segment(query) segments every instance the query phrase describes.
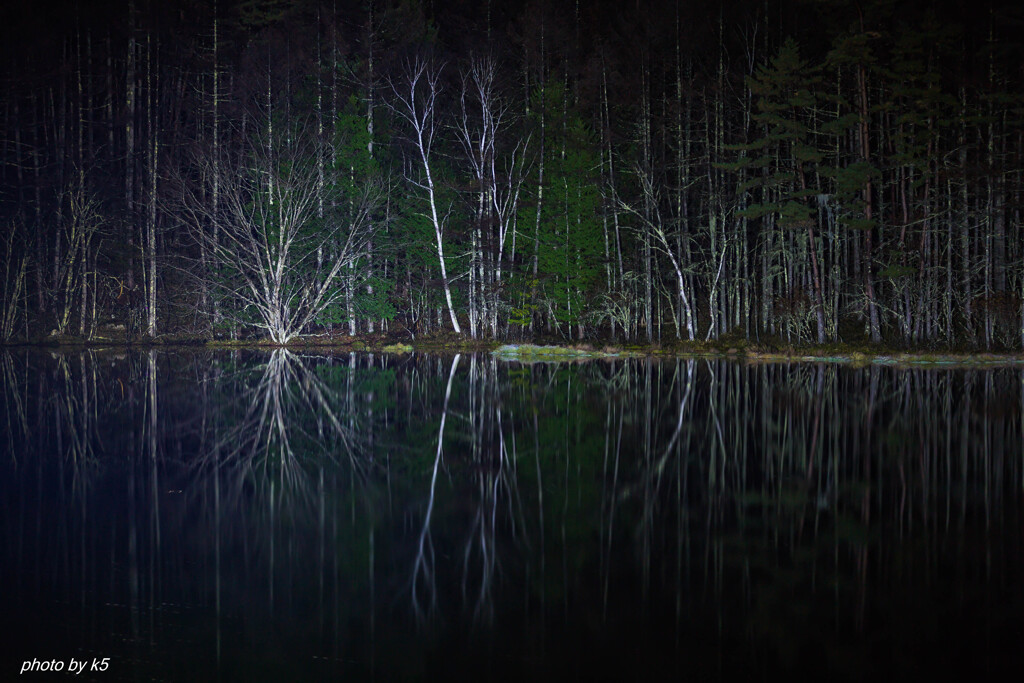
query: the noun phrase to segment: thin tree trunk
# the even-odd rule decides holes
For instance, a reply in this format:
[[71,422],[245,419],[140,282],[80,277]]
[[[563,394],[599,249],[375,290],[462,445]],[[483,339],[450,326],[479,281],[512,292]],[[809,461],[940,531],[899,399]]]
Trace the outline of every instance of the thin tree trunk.
[[149,209],[147,218],[146,255],[147,266],[146,270],[147,318],[147,335],[151,338],[155,337],[157,329],[156,254],[156,220],[157,174],[159,143],[158,115],[156,108],[155,85],[152,74],[153,66],[152,36],[147,36],[147,107],[149,115],[149,133],[151,137],[149,155]]
[[[864,250],[864,276],[868,307],[870,338],[873,343],[880,343],[880,322],[873,281],[873,238],[874,228],[871,224],[873,217],[873,184],[869,174],[864,186],[863,195],[865,220],[869,224],[865,231]],[[860,137],[861,155],[864,162],[870,164],[869,118],[867,88],[867,77],[865,65],[859,64],[857,70],[857,76],[859,95]]]
[[[127,283],[130,294],[129,301],[133,298],[131,294],[135,288],[135,233],[134,229],[135,197],[135,130],[136,108],[136,70],[135,10],[134,0],[129,0],[129,34],[126,69],[125,116],[125,191],[126,212],[128,217],[128,245],[129,249]],[[135,311],[130,311],[129,316],[133,315]]]

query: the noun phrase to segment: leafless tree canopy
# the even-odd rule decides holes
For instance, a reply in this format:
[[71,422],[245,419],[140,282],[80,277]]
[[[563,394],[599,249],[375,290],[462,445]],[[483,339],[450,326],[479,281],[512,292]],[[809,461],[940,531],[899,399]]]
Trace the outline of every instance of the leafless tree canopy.
[[[179,183],[178,204],[202,250],[218,266],[204,273],[205,283],[226,299],[237,301],[240,320],[265,330],[273,342],[284,343],[302,333],[305,327],[342,296],[338,275],[363,255],[377,225],[374,216],[383,196],[376,178],[357,187],[344,187],[339,172],[324,178],[318,160],[329,157],[330,150],[306,129],[251,135],[240,155],[215,158],[209,149],[194,154],[195,181]],[[210,202],[216,183],[219,203]],[[321,192],[325,192],[330,200],[321,204]]]

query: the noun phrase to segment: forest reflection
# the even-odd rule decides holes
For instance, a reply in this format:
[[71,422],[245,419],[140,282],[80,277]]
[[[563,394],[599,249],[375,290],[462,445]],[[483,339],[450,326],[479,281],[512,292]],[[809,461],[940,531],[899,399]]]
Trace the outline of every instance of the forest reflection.
[[126,678],[155,674],[176,679],[216,671],[224,679],[413,678],[443,674],[504,678],[513,673],[566,677],[664,676],[829,671],[843,678],[1020,665],[1021,609],[1024,375],[1020,369],[907,369],[810,364],[748,364],[708,359],[627,359],[571,364],[520,364],[477,353],[451,356],[188,351],[42,353],[22,350],[2,354],[4,435],[0,492],[3,607],[26,626],[6,647],[13,655],[49,649],[111,657]]

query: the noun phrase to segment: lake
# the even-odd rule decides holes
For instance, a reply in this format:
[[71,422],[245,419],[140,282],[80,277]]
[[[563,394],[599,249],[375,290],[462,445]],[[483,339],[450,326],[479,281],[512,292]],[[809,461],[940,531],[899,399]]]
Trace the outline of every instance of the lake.
[[865,368],[831,364],[756,364],[714,359],[624,359],[529,365],[483,354],[441,355],[320,354],[283,351],[214,351],[168,348],[155,351],[0,351],[0,581],[4,619],[3,678],[11,679],[28,663],[108,660],[106,671],[86,670],[79,680],[127,681],[240,680],[730,680],[783,674],[837,680],[992,674],[1024,665],[1024,518],[1024,369]]

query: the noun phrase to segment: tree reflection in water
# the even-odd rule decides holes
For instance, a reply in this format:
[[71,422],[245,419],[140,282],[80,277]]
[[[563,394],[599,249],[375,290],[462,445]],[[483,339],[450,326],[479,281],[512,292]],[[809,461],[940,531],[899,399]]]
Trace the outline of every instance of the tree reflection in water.
[[339,459],[344,459],[358,477],[365,478],[367,465],[360,432],[354,419],[358,411],[352,406],[352,393],[345,391],[346,385],[334,386],[313,370],[301,357],[286,349],[274,349],[263,364],[234,371],[231,375],[221,376],[215,384],[210,414],[216,417],[216,431],[209,450],[194,462],[199,467],[211,465],[234,472],[234,479],[251,481],[261,485],[281,487],[281,492],[312,500],[316,489],[316,473],[328,462],[336,465]]
[[[438,431],[436,451],[431,475],[429,500],[420,534],[411,583],[413,611],[422,622],[428,614],[432,615],[436,607],[436,585],[434,577],[434,551],[433,542],[430,532],[430,524],[434,507],[437,477],[443,451],[444,432],[453,379],[461,356],[457,353],[451,364]],[[419,585],[421,581],[425,584],[425,589],[428,595],[428,604],[426,612],[421,604],[419,593]]]
[[713,678],[778,671],[826,672],[850,678],[1021,664],[1014,635],[1021,632],[1021,509],[1024,469],[1020,453],[1024,375],[1019,369],[959,370],[795,364],[747,365],[719,360],[621,360],[560,365],[507,363],[490,356],[305,355],[287,351],[214,353],[185,351],[37,353],[21,350],[0,353],[0,418],[5,424],[0,482],[0,568],[5,612],[23,626],[4,647],[14,656],[49,641],[69,652],[111,655],[133,676],[253,678],[422,677],[465,674],[574,676],[689,675]]

